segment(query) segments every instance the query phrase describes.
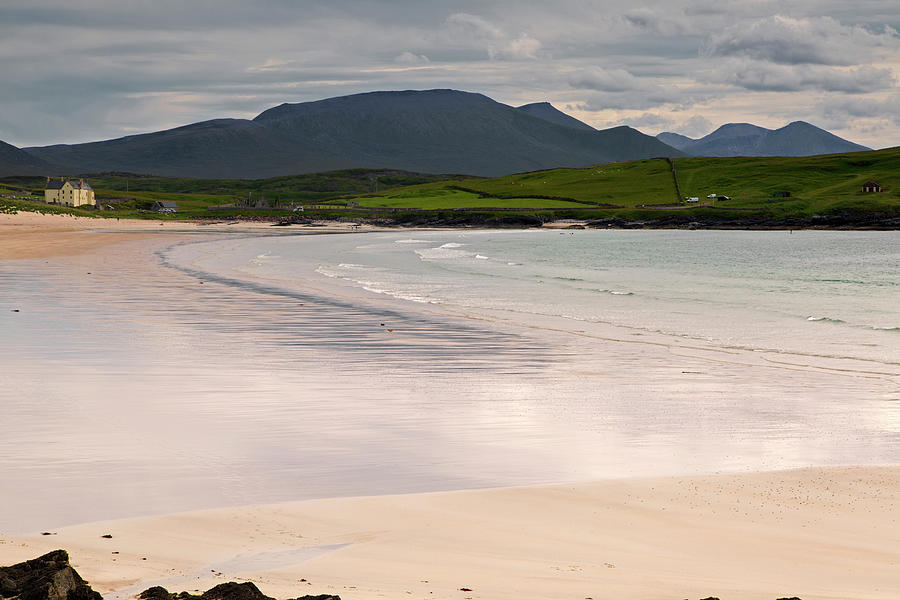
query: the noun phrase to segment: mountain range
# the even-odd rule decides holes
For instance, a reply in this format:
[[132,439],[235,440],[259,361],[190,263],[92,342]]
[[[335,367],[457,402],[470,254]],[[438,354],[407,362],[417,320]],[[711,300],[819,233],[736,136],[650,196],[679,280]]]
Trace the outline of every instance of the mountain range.
[[746,123],[735,123],[723,125],[711,133],[699,139],[694,139],[675,133],[665,132],[655,136],[661,141],[692,156],[732,157],[741,156],[810,156],[814,155],[866,151],[871,149],[843,139],[824,130],[802,121],[796,121],[776,130],[772,130]]
[[0,176],[19,174],[78,174],[116,171],[169,176],[252,179],[351,168],[391,168],[424,173],[452,173],[486,176],[657,157],[760,155],[764,154],[797,155],[867,150],[811,125],[798,122],[773,131],[751,125],[731,124],[698,140],[667,132],[653,138],[625,125],[599,131],[543,102],[511,107],[476,93],[442,90],[373,92],[273,107],[251,119],[214,119],[168,130],[82,144],[19,148],[0,142]]
[[449,90],[374,92],[295,104],[284,104],[264,111],[252,120],[218,119],[157,132],[92,143],[25,148],[30,155],[73,173],[116,171],[213,178],[259,178],[357,167],[394,168],[425,173],[454,173],[491,176],[565,166],[577,167],[591,164],[664,156],[685,156],[681,152],[628,126],[599,131],[543,104],[514,108],[480,94]]

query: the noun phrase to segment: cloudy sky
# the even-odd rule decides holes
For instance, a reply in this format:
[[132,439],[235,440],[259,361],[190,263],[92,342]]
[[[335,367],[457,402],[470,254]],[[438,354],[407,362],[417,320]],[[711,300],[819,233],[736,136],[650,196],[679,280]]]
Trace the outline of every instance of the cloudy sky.
[[668,130],[698,137],[727,122],[749,122],[772,128],[803,119],[856,142],[879,148],[900,145],[900,3],[896,0],[635,0],[491,0],[471,1],[397,0],[1,0],[0,11],[0,139],[18,146],[81,142],[157,130],[218,117],[251,118],[270,106],[375,90],[450,88],[479,92],[512,106],[544,100],[598,128],[627,124],[651,134]]

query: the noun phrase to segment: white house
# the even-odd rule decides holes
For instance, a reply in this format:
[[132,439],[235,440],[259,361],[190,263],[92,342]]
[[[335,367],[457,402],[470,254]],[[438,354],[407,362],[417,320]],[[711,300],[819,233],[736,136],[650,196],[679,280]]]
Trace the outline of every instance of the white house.
[[96,203],[94,191],[84,179],[74,181],[66,179],[55,180],[51,181],[48,177],[44,192],[45,194],[45,202],[49,203],[75,207],[85,205],[96,206]]

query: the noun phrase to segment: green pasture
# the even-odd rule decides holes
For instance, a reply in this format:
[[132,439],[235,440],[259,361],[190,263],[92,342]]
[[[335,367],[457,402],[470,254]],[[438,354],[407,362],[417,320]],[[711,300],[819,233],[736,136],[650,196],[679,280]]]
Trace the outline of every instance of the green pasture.
[[573,199],[603,205],[610,205],[618,207],[629,207],[645,204],[670,204],[678,202],[670,166],[664,158],[620,163],[612,163],[576,169],[559,169],[512,175],[490,179],[469,179],[459,182],[460,186],[497,195],[512,196],[542,195]]
[[[900,206],[900,148],[872,152],[793,158],[701,158],[679,159],[675,161],[683,194],[704,197],[711,192],[732,197],[724,206],[758,208],[768,207],[781,212],[816,212],[846,209],[895,210]],[[872,179],[881,184],[885,191],[878,193],[862,193],[862,184]],[[778,197],[788,192],[791,197]]]
[[[710,212],[723,220],[752,214],[777,218],[864,212],[900,213],[900,148],[871,152],[796,158],[682,158],[674,161],[682,197],[698,196],[702,202],[694,206],[679,201],[671,168],[666,160],[658,159],[601,165],[577,169],[560,169],[512,175],[490,179],[465,179],[404,188],[381,196],[382,200],[359,198],[360,203],[397,202],[396,206],[427,209],[472,208],[470,193],[478,193],[493,197],[479,199],[478,207],[559,208],[586,209],[586,205],[572,205],[572,199],[611,209],[609,213],[621,217],[643,215],[658,217],[665,213]],[[862,184],[870,180],[878,182],[885,190],[880,193],[863,193]],[[728,196],[728,200],[706,199],[709,194]],[[533,196],[552,198],[557,204]]]
[[451,188],[436,188],[430,187],[419,187],[398,193],[379,196],[354,197],[353,202],[357,202],[362,207],[394,208],[398,209],[421,208],[432,210],[443,209],[475,209],[479,208],[500,209],[520,209],[524,210],[546,208],[584,208],[585,204],[564,200],[537,198],[499,198]]

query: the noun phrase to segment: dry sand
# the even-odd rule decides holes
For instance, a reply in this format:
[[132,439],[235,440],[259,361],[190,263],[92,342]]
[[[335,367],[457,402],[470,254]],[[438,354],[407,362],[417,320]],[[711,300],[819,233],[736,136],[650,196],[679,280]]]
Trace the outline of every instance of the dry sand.
[[335,222],[321,223],[314,227],[299,225],[283,227],[273,227],[271,222],[198,222],[76,217],[68,215],[60,215],[20,212],[16,214],[0,214],[0,259],[42,258],[83,254],[117,242],[164,233],[236,233],[259,232],[273,233],[299,232],[344,232],[372,230],[372,226],[364,225],[357,227],[350,224]]
[[[900,467],[815,468],[784,472],[610,481],[598,483],[359,498],[343,498],[207,511],[75,526],[54,531],[54,535],[0,536],[0,564],[11,564],[56,548],[67,548],[78,571],[108,598],[127,597],[156,583],[177,591],[206,589],[223,580],[253,580],[269,595],[285,598],[310,593],[339,593],[344,600],[379,598],[512,598],[675,599],[717,596],[725,600],[772,599],[795,595],[805,600],[900,599]],[[199,225],[18,214],[0,216],[0,258],[44,257],[90,251],[104,245],[169,228],[189,231]]]
[[77,568],[106,597],[128,597],[154,583],[174,590],[200,590],[226,580],[254,580],[266,594],[284,598],[311,593],[338,593],[343,599],[394,598],[509,598],[678,599],[717,596],[725,600],[773,599],[795,595],[805,600],[900,599],[900,467],[808,468],[783,472],[609,481],[595,483],[359,498],[342,498],[208,511],[84,525],[57,530],[54,535],[7,538],[0,541],[0,563],[11,563],[59,547],[68,549]]

